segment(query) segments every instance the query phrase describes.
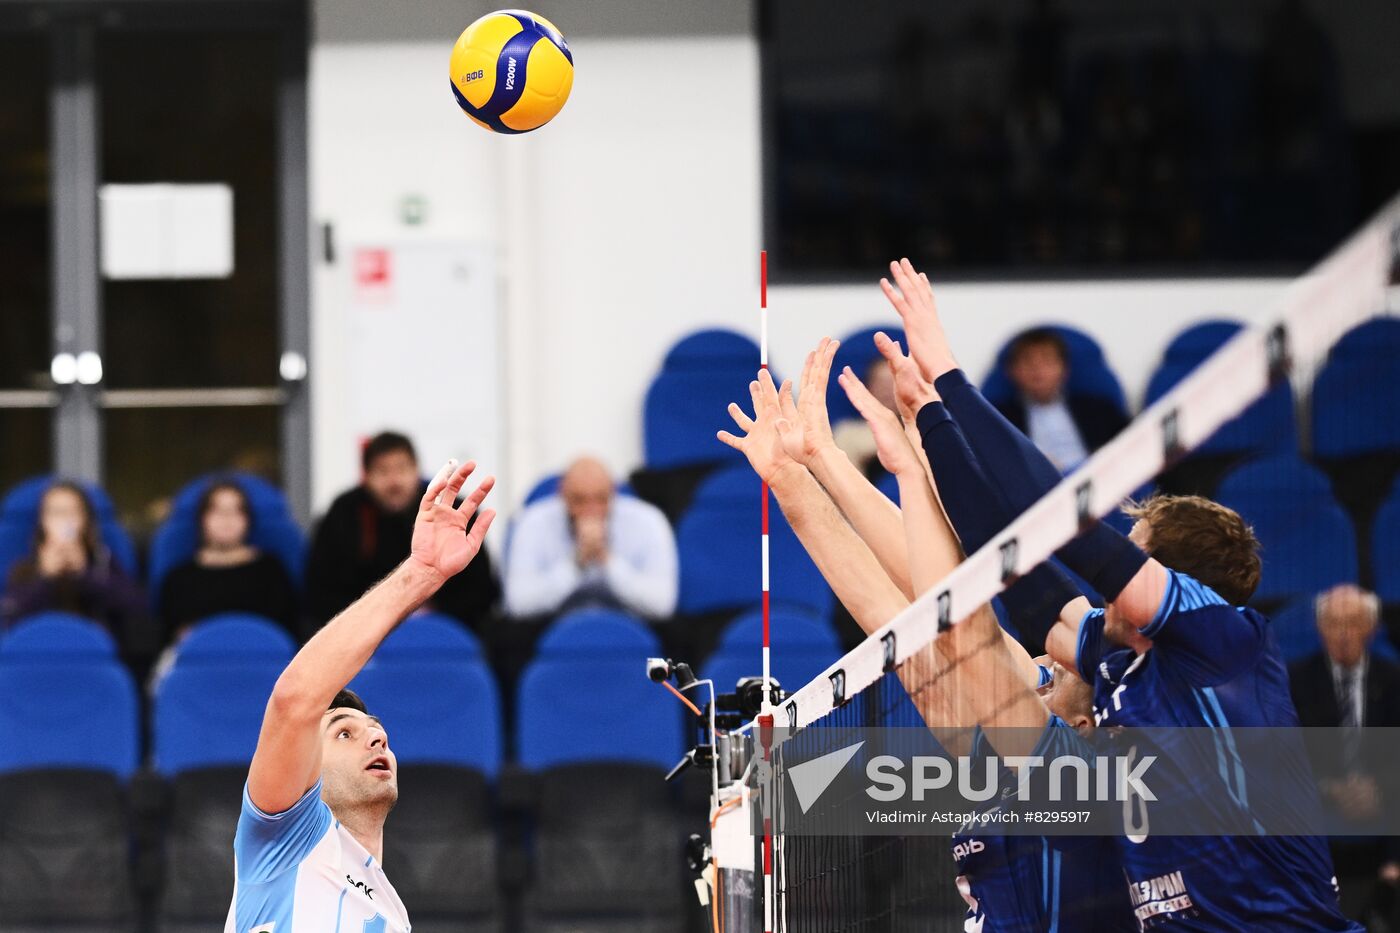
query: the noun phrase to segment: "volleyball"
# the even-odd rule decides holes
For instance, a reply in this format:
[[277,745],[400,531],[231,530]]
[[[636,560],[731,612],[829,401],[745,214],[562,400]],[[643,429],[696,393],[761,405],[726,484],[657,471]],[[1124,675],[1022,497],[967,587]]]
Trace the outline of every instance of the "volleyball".
[[451,53],[451,84],[458,106],[476,123],[497,133],[520,134],[539,128],[556,116],[566,103],[572,88],[574,72],[572,54],[560,31],[545,18],[520,9],[489,13],[469,25],[459,37]]

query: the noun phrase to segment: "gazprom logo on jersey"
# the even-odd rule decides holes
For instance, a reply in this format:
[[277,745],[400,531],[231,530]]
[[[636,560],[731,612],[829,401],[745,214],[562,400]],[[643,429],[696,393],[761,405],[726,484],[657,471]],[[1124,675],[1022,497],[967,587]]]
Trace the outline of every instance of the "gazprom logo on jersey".
[[[959,799],[975,803],[999,800],[1026,802],[1034,799],[1057,803],[1126,801],[1134,799],[1149,802],[1158,799],[1145,779],[1157,756],[1113,758],[1098,755],[1092,760],[1076,756],[991,756],[967,757],[915,756],[908,761],[893,755],[875,755],[864,762],[865,796],[882,804],[908,800],[919,804],[944,791],[954,792]],[[802,812],[807,814],[867,742],[861,741],[785,769]]]

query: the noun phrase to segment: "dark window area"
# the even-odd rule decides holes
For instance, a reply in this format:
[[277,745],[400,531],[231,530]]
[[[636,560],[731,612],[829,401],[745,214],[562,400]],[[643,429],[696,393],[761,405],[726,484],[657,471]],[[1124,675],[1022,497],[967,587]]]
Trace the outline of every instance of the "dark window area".
[[766,238],[775,277],[785,279],[870,277],[890,258],[907,254],[944,275],[1104,275],[1289,273],[1318,259],[1400,188],[1400,3],[1389,0],[1332,3],[1291,0],[1148,0],[1126,4],[1086,0],[890,0],[875,7],[853,6],[845,0],[768,0],[761,13],[766,139]]

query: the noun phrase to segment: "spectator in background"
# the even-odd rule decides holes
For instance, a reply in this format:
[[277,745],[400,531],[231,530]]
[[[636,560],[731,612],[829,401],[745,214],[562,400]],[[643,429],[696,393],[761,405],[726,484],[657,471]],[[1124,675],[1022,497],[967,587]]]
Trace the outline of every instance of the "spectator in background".
[[1067,394],[1069,375],[1069,352],[1063,338],[1050,328],[1038,328],[1023,333],[1013,341],[1006,358],[1006,373],[1018,393],[1016,398],[1000,407],[1002,414],[1033,441],[1063,473],[1071,470],[1125,427],[1127,422],[1122,413],[1110,402],[1096,396]]
[[[1342,584],[1317,597],[1316,620],[1324,650],[1290,668],[1290,687],[1302,727],[1392,727],[1400,725],[1400,667],[1374,655],[1367,648],[1379,624],[1379,602],[1376,595],[1351,584]],[[1394,793],[1394,780],[1366,743],[1343,736],[1314,758],[1313,764],[1328,816],[1355,830],[1356,834],[1332,838],[1330,845],[1344,912],[1355,920],[1371,923],[1379,910],[1388,923],[1393,923],[1395,887],[1400,881],[1400,840],[1370,836],[1382,811],[1382,801]]]
[[[412,441],[400,433],[384,432],[368,440],[362,452],[363,482],[336,498],[314,532],[307,567],[307,599],[309,616],[318,624],[328,621],[385,576],[408,556],[417,506],[428,484],[421,476]],[[453,616],[474,627],[488,617],[500,592],[484,550],[464,571],[444,584],[427,606]]]
[[192,559],[174,568],[166,577],[160,591],[159,608],[166,640],[178,639],[192,623],[222,612],[247,612],[270,618],[295,633],[297,616],[296,593],[288,573],[279,560],[249,544],[253,518],[245,492],[235,482],[213,482],[204,493],[198,505],[199,546]]
[[[889,474],[879,462],[874,437],[865,419],[858,416],[840,419],[832,428],[834,442],[851,460],[872,483],[878,483]],[[874,397],[893,412],[899,411],[895,400],[894,377],[887,362],[882,357],[877,357],[867,368],[862,377],[868,389]]]
[[573,462],[562,478],[559,494],[534,503],[521,513],[512,529],[506,563],[505,606],[512,616],[525,617],[556,613],[586,606],[611,606],[657,620],[673,614],[678,594],[678,565],[676,547],[670,526],[659,509],[632,496],[617,496],[612,478],[602,463],[589,456]]
[[125,574],[102,542],[94,509],[85,491],[70,482],[57,482],[41,498],[33,554],[16,564],[10,572],[0,614],[6,628],[24,617],[43,611],[64,611],[101,621],[123,644],[128,643],[134,628],[145,618],[145,601],[140,586]]

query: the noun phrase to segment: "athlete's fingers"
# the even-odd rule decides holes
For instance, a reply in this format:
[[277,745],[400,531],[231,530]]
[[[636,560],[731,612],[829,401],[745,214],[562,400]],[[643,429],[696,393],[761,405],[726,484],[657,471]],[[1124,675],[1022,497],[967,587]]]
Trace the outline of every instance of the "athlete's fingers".
[[759,384],[759,395],[765,409],[769,407],[778,407],[778,391],[774,383],[771,373],[768,369],[762,369],[759,374],[758,380]]
[[466,480],[476,468],[476,461],[469,460],[460,465],[450,476],[445,487],[436,499],[436,502],[452,507]]
[[905,360],[905,356],[899,344],[882,331],[876,333],[874,337],[875,346],[882,356],[893,365],[897,365]]
[[878,412],[873,406],[880,405],[864,384],[855,374],[848,365],[838,377],[838,381],[857,410],[867,421],[872,421]]
[[758,380],[756,379],[750,382],[749,387],[752,405],[754,413],[754,419],[757,420],[761,415],[764,405],[762,398],[761,386]]
[[731,448],[738,450],[743,451],[743,442],[737,437],[727,431],[720,430],[716,435],[717,439]]
[[913,311],[905,297],[887,278],[881,278],[880,283],[883,292],[902,320],[906,320],[912,315]]
[[455,471],[457,464],[456,459],[449,459],[445,465],[441,468],[430,482],[420,502],[420,511],[427,511],[436,503],[438,495],[446,488],[449,479]]
[[824,401],[828,386],[831,366],[835,354],[840,345],[840,340],[830,340],[819,355],[819,360],[816,370],[816,379],[813,386],[819,394],[819,398]]
[[780,413],[783,418],[794,419],[797,417],[797,410],[796,403],[793,397],[793,386],[791,380],[785,380],[785,381],[779,392],[779,399]]
[[457,511],[468,517],[473,514],[493,488],[496,481],[495,476],[487,475],[471,494],[466,497]]
[[752,431],[754,423],[737,403],[730,403],[727,410],[731,417],[739,428],[746,433]]
[[495,509],[487,509],[482,511],[466,536],[468,540],[478,551],[482,545],[486,534],[497,515]]

